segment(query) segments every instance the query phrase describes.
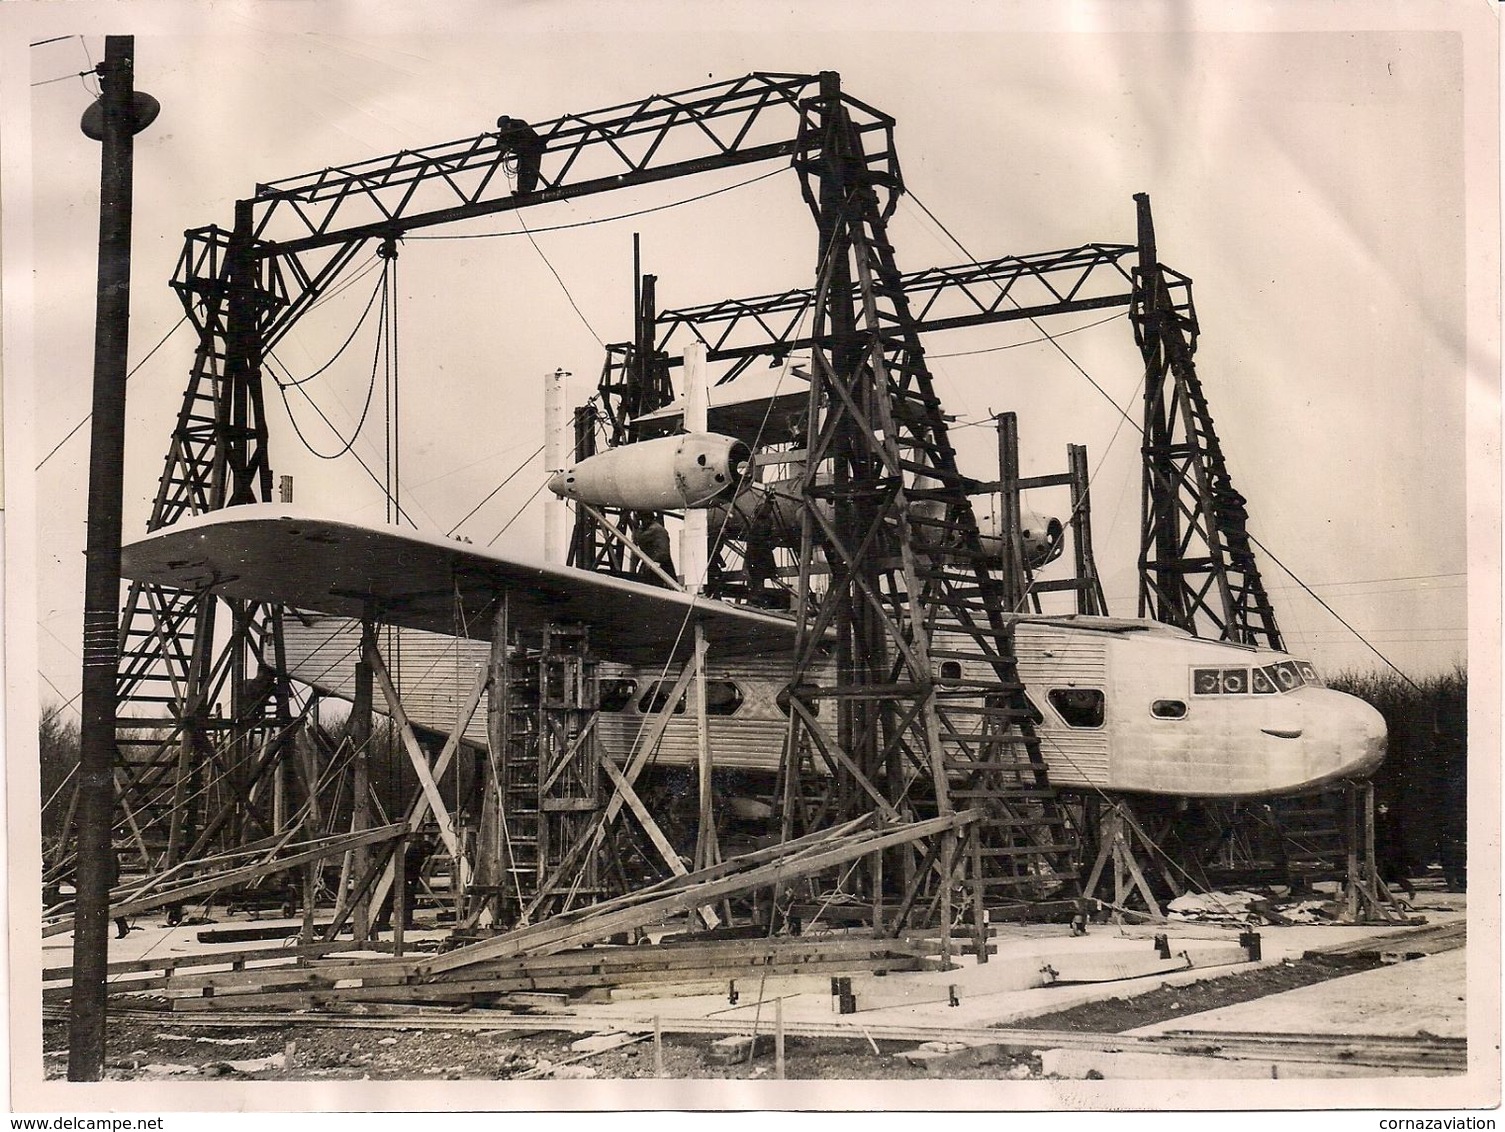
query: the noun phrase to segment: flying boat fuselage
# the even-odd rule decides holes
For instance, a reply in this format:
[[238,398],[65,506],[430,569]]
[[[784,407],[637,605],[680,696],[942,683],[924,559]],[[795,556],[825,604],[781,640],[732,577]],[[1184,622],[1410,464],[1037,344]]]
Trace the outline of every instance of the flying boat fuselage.
[[[262,505],[231,508],[154,533],[123,550],[126,576],[181,589],[285,603],[323,616],[284,619],[287,668],[294,678],[337,695],[351,695],[360,608],[375,608],[402,636],[400,686],[413,722],[447,734],[472,675],[488,656],[485,636],[504,597],[515,627],[562,619],[593,624],[591,639],[601,659],[599,733],[607,751],[621,766],[666,690],[670,655],[682,662],[690,635],[680,630],[688,619],[699,620],[710,643],[707,679],[710,753],[717,768],[775,773],[783,752],[793,621],[622,579],[520,559],[448,539],[321,518],[288,507]],[[1311,664],[1281,652],[1201,639],[1157,622],[1136,619],[1034,616],[1016,620],[1012,645],[1034,714],[1040,755],[1056,788],[1215,797],[1251,797],[1299,792],[1370,774],[1384,758],[1386,732],[1380,713],[1362,701],[1323,686]],[[676,710],[667,723],[656,759],[658,765],[695,765],[698,737],[693,713]],[[940,660],[931,675],[940,686],[992,677],[984,662]],[[938,654],[965,652],[963,637],[941,631]],[[466,736],[485,747],[485,719],[476,718]],[[833,699],[817,700],[818,718],[834,723]],[[810,674],[814,684],[834,685],[834,668]],[[951,731],[973,725],[974,714],[947,722]]]

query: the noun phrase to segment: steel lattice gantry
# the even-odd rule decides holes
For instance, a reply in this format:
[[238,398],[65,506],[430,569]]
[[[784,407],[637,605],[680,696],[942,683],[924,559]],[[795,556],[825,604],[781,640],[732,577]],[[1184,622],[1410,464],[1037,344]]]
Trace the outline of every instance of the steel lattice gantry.
[[[791,155],[796,147],[799,103],[819,82],[813,75],[753,74],[738,79],[527,126],[508,119],[494,132],[258,186],[255,196],[237,203],[232,230],[213,226],[190,231],[172,283],[199,333],[199,344],[148,526],[153,531],[186,516],[273,497],[261,360],[372,240],[390,244],[409,230]],[[137,584],[129,590],[122,618],[119,686],[122,698],[120,792],[126,825],[146,865],[169,862],[270,830],[272,821],[259,797],[296,723],[288,689],[274,674],[282,671],[277,610]],[[891,120],[858,111],[863,130],[891,131]],[[228,630],[218,606],[229,604]]]
[[[814,348],[821,396],[812,399],[802,561],[808,583],[822,555],[833,571],[810,606],[798,671],[808,675],[828,627],[841,638],[838,683],[816,695],[843,704],[833,732],[815,712],[797,711],[785,797],[799,801],[799,759],[816,756],[836,762],[842,791],[827,804],[845,810],[870,803],[890,817],[915,804],[945,809],[977,800],[1017,819],[996,850],[1000,861],[1049,861],[1063,834],[1052,818],[1018,841],[1049,800],[1019,707],[995,583],[980,563],[965,479],[957,470],[917,335],[924,331],[1136,302],[1154,247],[1103,244],[900,275],[886,234],[887,210],[902,187],[890,119],[841,92],[837,75],[754,74],[739,79],[407,152],[264,185],[236,206],[234,227],[190,231],[173,283],[200,336],[149,525],[154,530],[186,516],[273,497],[261,359],[373,240],[390,245],[406,231],[751,162],[792,158],[821,231],[816,289],[660,314],[646,293],[627,394],[650,384],[658,394],[628,407],[625,421],[664,400],[671,337],[689,332],[709,343],[712,360]],[[126,823],[147,864],[176,861],[273,831],[265,789],[299,720],[283,671],[278,609],[137,584],[129,592],[121,624],[121,787]],[[978,728],[957,722],[977,689],[949,689],[929,672],[939,632],[954,649],[988,659],[997,678]],[[941,854],[905,865],[911,903]],[[786,822],[823,820],[803,803],[786,807]],[[920,775],[929,796],[906,795],[903,783]],[[808,340],[795,334],[806,309],[816,312]],[[823,459],[837,470],[828,483],[813,471]],[[1137,250],[1142,268],[1130,278],[1123,265]],[[1160,274],[1165,294],[1184,284]],[[1009,875],[1039,875],[1028,863]]]

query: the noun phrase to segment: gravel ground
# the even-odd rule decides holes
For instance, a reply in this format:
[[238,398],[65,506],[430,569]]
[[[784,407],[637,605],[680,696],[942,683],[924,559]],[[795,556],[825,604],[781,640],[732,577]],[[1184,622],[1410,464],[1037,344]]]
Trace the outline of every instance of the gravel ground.
[[[107,1044],[107,1078],[118,1081],[226,1078],[275,1081],[359,1080],[493,1080],[655,1077],[652,1036],[609,1050],[587,1054],[572,1048],[582,1035],[555,1032],[409,1030],[292,1026],[281,1028],[186,1027],[128,1020],[113,1021]],[[928,1074],[894,1055],[918,1043],[880,1042],[878,1054],[865,1040],[786,1039],[786,1077],[792,1079],[922,1079]],[[776,1065],[771,1048],[752,1060],[730,1065],[714,1064],[707,1058],[713,1037],[670,1034],[662,1038],[664,1078],[755,1079],[773,1077]],[[66,1075],[66,1022],[47,1022],[43,1030],[46,1076],[58,1080]],[[966,1077],[1038,1076],[1038,1061],[1021,1057],[957,1073]]]
[[[111,1021],[107,1044],[107,1073],[114,1080],[200,1080],[208,1078],[295,1081],[338,1080],[491,1080],[654,1077],[655,1069],[651,1036],[595,1052],[575,1047],[582,1035],[552,1031],[405,1029],[398,1022],[389,1029],[292,1026],[282,1027],[191,1027],[135,1017],[117,1017]],[[1106,1000],[1018,1022],[1007,1027],[1113,1033],[1261,997],[1354,972],[1309,961],[1297,961]],[[793,1079],[908,1079],[928,1076],[897,1055],[919,1043],[880,1042],[877,1050],[867,1041],[790,1037],[786,1042],[786,1077]],[[714,1036],[669,1034],[661,1042],[664,1078],[746,1079],[771,1077],[775,1070],[772,1050],[727,1066],[710,1059]],[[1039,1059],[1014,1055],[986,1064],[957,1068],[947,1075],[960,1078],[1039,1077]],[[44,1070],[50,1079],[66,1075],[67,1022],[44,1023]]]

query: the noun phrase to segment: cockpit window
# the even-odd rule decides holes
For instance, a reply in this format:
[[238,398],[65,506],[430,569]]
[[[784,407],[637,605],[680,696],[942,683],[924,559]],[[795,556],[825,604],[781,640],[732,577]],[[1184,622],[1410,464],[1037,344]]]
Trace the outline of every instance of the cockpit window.
[[1048,702],[1069,726],[1079,728],[1094,728],[1103,726],[1105,714],[1105,697],[1103,692],[1097,689],[1059,688],[1048,691]]
[[1193,690],[1196,695],[1245,695],[1250,691],[1249,669],[1241,668],[1197,668],[1193,670]]
[[1304,684],[1309,686],[1324,687],[1325,683],[1320,677],[1315,668],[1310,662],[1298,660],[1293,662],[1301,676]]
[[1193,668],[1192,673],[1193,693],[1198,696],[1215,695],[1270,695],[1294,690],[1303,686],[1324,686],[1311,663],[1305,661],[1285,660],[1254,668]]

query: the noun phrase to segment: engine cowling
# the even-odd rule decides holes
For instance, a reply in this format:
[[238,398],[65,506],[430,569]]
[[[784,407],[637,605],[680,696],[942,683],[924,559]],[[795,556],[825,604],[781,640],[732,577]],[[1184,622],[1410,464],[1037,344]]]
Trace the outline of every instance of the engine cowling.
[[1061,555],[1064,546],[1063,525],[1059,518],[1024,511],[1021,515],[1021,538],[1025,562],[1029,569],[1038,569],[1053,561]]
[[[1039,569],[1059,557],[1064,547],[1063,524],[1059,518],[1026,511],[1020,514],[1020,534],[1025,565],[1032,570]],[[991,557],[1002,559],[1004,544],[1000,517],[994,512],[979,512],[977,517],[983,549]]]
[[552,475],[547,487],[557,496],[594,505],[653,511],[704,508],[733,497],[747,480],[752,461],[749,447],[738,439],[714,433],[685,433],[624,445],[601,452]]

